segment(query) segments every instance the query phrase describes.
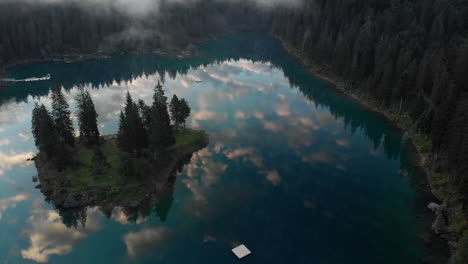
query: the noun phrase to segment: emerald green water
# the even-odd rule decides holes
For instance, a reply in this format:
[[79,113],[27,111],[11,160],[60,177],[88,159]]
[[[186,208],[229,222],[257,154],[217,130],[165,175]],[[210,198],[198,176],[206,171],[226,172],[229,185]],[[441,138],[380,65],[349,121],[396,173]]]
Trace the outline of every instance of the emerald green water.
[[[206,130],[210,137],[210,145],[197,153],[178,175],[167,184],[169,193],[163,202],[140,208],[114,208],[108,218],[101,208],[85,208],[80,216],[54,208],[34,186],[31,177],[37,174],[34,164],[25,160],[37,152],[30,131],[30,118],[34,102],[50,103],[48,82],[26,83],[0,87],[0,262],[5,263],[258,263],[417,263],[428,254],[422,239],[426,225],[424,199],[416,190],[418,185],[410,150],[397,131],[374,114],[369,112],[309,74],[299,62],[287,54],[276,40],[261,36],[245,35],[199,45],[200,57],[190,59],[173,59],[150,55],[126,55],[106,59],[68,64],[43,63],[14,67],[7,73],[7,77],[20,78],[50,74],[67,89],[66,95],[74,110],[73,98],[79,85],[90,90],[99,116],[98,120],[101,134],[116,133],[118,114],[123,107],[125,94],[128,90],[133,97],[151,103],[152,90],[158,79],[164,80],[167,97],[173,94],[186,98],[192,108],[192,115],[188,122],[189,127]],[[239,262],[230,251],[238,243],[246,244],[253,254]]]

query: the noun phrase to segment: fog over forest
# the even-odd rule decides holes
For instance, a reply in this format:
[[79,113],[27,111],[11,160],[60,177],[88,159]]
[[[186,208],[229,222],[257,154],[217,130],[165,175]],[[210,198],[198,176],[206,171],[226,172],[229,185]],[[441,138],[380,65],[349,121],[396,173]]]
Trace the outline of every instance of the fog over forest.
[[[47,5],[68,4],[72,3],[77,4],[85,8],[114,8],[130,15],[137,16],[145,15],[156,12],[160,9],[162,5],[168,5],[172,4],[181,5],[193,5],[205,0],[134,0],[130,1],[126,0],[0,0],[0,2],[9,3],[21,3]],[[217,2],[224,2],[234,4],[243,2],[254,3],[256,6],[264,8],[283,7],[297,8],[303,4],[303,0],[214,0]]]

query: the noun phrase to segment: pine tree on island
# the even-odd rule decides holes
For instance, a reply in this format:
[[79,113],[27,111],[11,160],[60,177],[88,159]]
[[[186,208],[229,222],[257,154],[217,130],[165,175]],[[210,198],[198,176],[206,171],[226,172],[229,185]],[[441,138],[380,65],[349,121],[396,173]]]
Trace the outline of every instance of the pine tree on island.
[[183,124],[184,126],[184,131],[185,129],[185,124],[186,120],[190,115],[191,110],[188,104],[184,98],[180,99],[180,101],[176,94],[174,95],[171,101],[170,106],[171,118],[175,125],[176,129],[177,129],[179,125]]
[[134,153],[140,154],[147,145],[147,132],[145,128],[144,124],[140,115],[139,108],[132,98],[129,92],[127,92],[126,104],[124,110],[120,115],[119,129],[117,137],[120,150],[126,152],[130,153]]
[[32,113],[32,134],[34,138],[35,143],[40,152],[44,152],[51,157],[53,156],[57,138],[56,131],[52,117],[50,113],[47,109],[43,104],[40,105],[36,103]]
[[52,90],[52,117],[59,136],[58,138],[61,144],[65,144],[73,147],[75,143],[73,123],[71,120],[70,115],[69,105],[66,100],[61,87],[58,83],[54,83]]
[[94,104],[88,91],[83,89],[80,89],[76,98],[78,109],[78,113],[77,113],[79,125],[80,136],[80,140],[84,142],[88,145],[94,145],[99,143],[99,138],[100,134],[97,125],[97,119],[98,115],[95,109]]
[[150,120],[149,142],[151,149],[158,152],[164,150],[175,143],[175,140],[172,129],[170,126],[170,120],[168,111],[167,106],[167,98],[165,95],[159,80],[154,93],[153,100],[153,104],[151,108],[151,122]]
[[184,98],[183,97],[180,101],[179,106],[180,110],[178,112],[179,115],[178,119],[181,124],[183,124],[184,128],[184,132],[185,131],[186,123],[186,119],[190,116],[191,112],[191,108],[190,107]]
[[177,129],[180,122],[179,121],[180,113],[179,115],[180,106],[180,102],[177,96],[177,95],[174,94],[171,100],[169,107],[172,121],[174,122],[176,129]]
[[[76,96],[77,113],[80,135],[77,142],[73,135],[74,128],[70,116],[69,106],[59,84],[54,84],[52,95],[52,113],[42,104],[35,104],[32,115],[32,132],[36,145],[40,152],[40,161],[46,163],[50,160],[58,171],[62,171],[74,164],[77,169],[87,168],[95,175],[108,175],[110,169],[118,168],[119,173],[125,176],[142,175],[139,166],[156,162],[165,166],[166,159],[170,159],[170,153],[166,152],[170,146],[174,146],[180,155],[180,150],[184,151],[182,145],[175,145],[176,141],[174,133],[184,123],[191,111],[185,99],[180,99],[174,95],[169,106],[161,83],[159,81],[154,90],[153,103],[150,107],[140,99],[137,104],[127,91],[125,106],[119,116],[119,127],[116,140],[112,137],[106,137],[101,140],[97,124],[97,114],[90,93],[80,88]],[[196,145],[204,139],[199,132],[196,137]],[[188,142],[184,141],[186,145],[194,144],[194,140]],[[145,162],[141,158],[153,157]],[[171,127],[171,117],[175,125]]]

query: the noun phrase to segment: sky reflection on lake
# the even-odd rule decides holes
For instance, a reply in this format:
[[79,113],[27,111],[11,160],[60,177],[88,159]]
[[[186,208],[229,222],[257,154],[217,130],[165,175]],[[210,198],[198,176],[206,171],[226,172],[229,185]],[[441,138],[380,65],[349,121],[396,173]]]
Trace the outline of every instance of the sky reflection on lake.
[[[114,65],[110,62],[83,62],[78,65],[41,65],[20,67],[11,71],[10,76],[39,73],[45,68],[60,80],[70,79],[66,96],[73,110],[76,86],[84,86],[90,91],[99,115],[98,121],[101,134],[116,133],[119,112],[123,108],[126,90],[135,98],[151,104],[153,89],[158,80],[164,80],[166,95],[170,98],[174,94],[186,98],[193,111],[187,123],[189,127],[206,130],[210,137],[210,145],[192,156],[191,161],[177,177],[166,204],[154,206],[138,212],[130,212],[124,208],[88,208],[69,215],[54,208],[34,186],[30,177],[36,175],[34,164],[25,160],[36,152],[30,130],[30,115],[35,101],[50,105],[50,97],[45,96],[49,90],[18,90],[17,97],[12,97],[12,91],[1,93],[3,103],[0,107],[0,237],[0,259],[6,262],[99,263],[237,263],[229,249],[243,242],[254,252],[244,263],[414,263],[420,259],[424,250],[419,235],[423,227],[418,217],[423,214],[422,203],[407,175],[413,173],[409,151],[398,133],[375,115],[368,112],[308,74],[305,68],[286,55],[275,40],[249,36],[252,40],[267,44],[268,53],[262,60],[247,52],[244,58],[228,59],[236,39],[201,46],[202,56],[213,58],[210,63],[149,59],[158,62],[159,71],[144,71],[121,82],[119,70],[103,69],[102,76],[95,76],[85,70],[92,64]],[[129,65],[140,58],[128,57],[114,58],[115,65]],[[185,69],[177,74],[162,70],[165,66]],[[150,65],[144,61],[134,67]]]

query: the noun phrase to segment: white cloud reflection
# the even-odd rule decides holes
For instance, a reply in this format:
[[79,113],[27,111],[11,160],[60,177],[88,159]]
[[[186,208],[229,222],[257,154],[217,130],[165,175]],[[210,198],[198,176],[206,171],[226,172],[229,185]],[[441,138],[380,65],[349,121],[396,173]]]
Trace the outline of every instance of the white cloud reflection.
[[154,228],[152,227],[144,227],[141,231],[135,232],[131,232],[127,233],[124,237],[124,241],[126,245],[128,256],[135,257],[146,252],[146,251],[157,248],[163,245],[169,236],[169,232],[167,228],[161,227]]
[[27,200],[27,195],[25,194],[17,194],[17,195],[10,197],[2,199],[0,199],[0,220],[2,220],[2,215],[7,209],[16,207],[17,203]]
[[70,253],[78,242],[84,239],[93,233],[99,231],[101,227],[98,218],[97,213],[94,211],[88,210],[88,215],[85,227],[79,225],[77,228],[69,228],[63,224],[59,214],[53,210],[42,209],[42,202],[35,201],[34,210],[28,221],[31,225],[31,228],[25,232],[29,239],[30,243],[30,248],[21,251],[21,256],[25,259],[33,260],[40,263],[44,263],[48,262],[50,257],[54,255],[66,255]]
[[0,175],[4,175],[5,171],[13,169],[16,166],[25,166],[32,163],[26,159],[32,158],[34,154],[33,152],[28,152],[18,153],[12,152],[8,153],[0,152]]

